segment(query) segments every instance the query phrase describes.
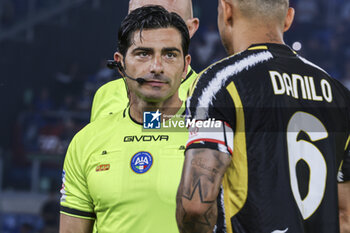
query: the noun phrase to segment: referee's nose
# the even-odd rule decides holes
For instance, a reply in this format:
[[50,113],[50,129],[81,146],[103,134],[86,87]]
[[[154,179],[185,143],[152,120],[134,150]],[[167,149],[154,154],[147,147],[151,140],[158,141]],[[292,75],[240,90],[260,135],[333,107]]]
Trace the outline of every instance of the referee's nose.
[[161,55],[155,55],[151,62],[150,68],[150,72],[154,74],[163,74],[164,70],[163,64],[162,63],[162,59]]

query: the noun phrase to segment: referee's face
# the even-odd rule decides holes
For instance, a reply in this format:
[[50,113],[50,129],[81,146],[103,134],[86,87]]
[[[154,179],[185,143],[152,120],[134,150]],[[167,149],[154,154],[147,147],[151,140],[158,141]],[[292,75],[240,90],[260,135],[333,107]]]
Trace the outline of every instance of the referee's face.
[[190,56],[188,55],[184,57],[182,49],[182,38],[180,33],[177,29],[170,27],[171,28],[149,29],[143,30],[141,34],[137,30],[133,35],[132,43],[127,52],[124,61],[125,72],[129,76],[136,78],[140,77],[147,80],[141,84],[127,78],[127,83],[130,90],[130,93],[136,95],[134,96],[147,102],[159,102],[171,99],[178,98],[178,91],[182,78],[187,76],[187,67],[190,61]]

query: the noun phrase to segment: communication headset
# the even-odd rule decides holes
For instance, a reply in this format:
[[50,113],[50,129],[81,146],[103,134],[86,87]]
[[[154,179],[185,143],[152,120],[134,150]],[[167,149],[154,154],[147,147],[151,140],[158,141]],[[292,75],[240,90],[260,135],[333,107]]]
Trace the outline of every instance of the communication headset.
[[107,60],[107,67],[111,69],[118,69],[123,75],[131,80],[135,81],[139,83],[141,85],[145,82],[147,81],[145,79],[140,77],[136,78],[131,77],[126,74],[124,69],[121,63],[114,60]]

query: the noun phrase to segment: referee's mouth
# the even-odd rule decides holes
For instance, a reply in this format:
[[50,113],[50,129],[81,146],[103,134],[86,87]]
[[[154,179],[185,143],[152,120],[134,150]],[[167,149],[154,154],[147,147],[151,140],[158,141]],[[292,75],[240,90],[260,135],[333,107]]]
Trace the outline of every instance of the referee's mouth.
[[171,82],[170,78],[169,78],[164,75],[160,74],[158,75],[150,74],[145,76],[142,78],[146,81],[142,84],[144,84],[156,87],[161,87],[166,85]]
[[156,87],[161,87],[166,85],[168,83],[166,82],[165,82],[157,80],[147,80],[143,83],[145,84]]

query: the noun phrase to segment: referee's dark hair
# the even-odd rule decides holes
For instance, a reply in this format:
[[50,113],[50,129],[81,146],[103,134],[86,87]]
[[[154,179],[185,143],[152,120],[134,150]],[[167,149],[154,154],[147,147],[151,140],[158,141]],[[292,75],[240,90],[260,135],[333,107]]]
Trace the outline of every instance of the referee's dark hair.
[[167,28],[172,27],[176,29],[181,33],[182,41],[182,47],[184,57],[188,54],[188,51],[190,40],[189,32],[185,22],[183,20],[179,15],[173,12],[169,12],[164,8],[160,6],[156,5],[146,5],[148,6],[141,7],[134,10],[129,13],[122,22],[120,28],[118,32],[118,51],[125,57],[126,53],[128,49],[131,45],[134,32],[139,30],[141,35],[143,29],[154,29]]

